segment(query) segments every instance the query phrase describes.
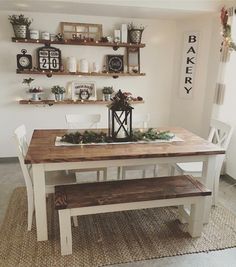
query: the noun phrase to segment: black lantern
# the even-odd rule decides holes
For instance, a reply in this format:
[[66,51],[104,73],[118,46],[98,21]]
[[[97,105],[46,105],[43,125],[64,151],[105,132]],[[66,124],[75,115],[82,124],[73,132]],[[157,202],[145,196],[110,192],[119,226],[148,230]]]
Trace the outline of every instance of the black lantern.
[[107,107],[109,108],[108,112],[108,125],[109,131],[108,133],[110,138],[114,141],[122,142],[123,141],[130,141],[132,138],[132,109],[133,109],[128,102],[127,96],[121,92],[121,90],[120,89],[113,99],[111,104]]

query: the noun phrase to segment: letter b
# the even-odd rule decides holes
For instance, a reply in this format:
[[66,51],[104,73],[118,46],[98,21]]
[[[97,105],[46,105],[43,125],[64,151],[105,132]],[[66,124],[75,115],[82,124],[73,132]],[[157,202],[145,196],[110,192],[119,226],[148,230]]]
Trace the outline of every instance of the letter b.
[[196,42],[196,36],[194,35],[190,35],[188,41],[189,43],[193,43]]

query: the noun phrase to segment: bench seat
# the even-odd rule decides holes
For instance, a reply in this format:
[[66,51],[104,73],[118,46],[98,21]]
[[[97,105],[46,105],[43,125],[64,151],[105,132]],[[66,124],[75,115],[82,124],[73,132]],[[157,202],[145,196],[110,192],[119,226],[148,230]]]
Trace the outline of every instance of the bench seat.
[[178,176],[150,178],[131,180],[110,181],[98,183],[92,183],[56,186],[55,189],[55,207],[59,212],[60,235],[61,243],[61,251],[62,255],[72,254],[71,218],[73,216],[129,210],[170,206],[179,206],[180,216],[184,215],[186,220],[188,216],[184,211],[183,205],[191,204],[191,211],[188,219],[189,225],[189,232],[191,236],[196,237],[201,235],[203,224],[204,197],[211,195],[210,191],[192,177],[187,175]]

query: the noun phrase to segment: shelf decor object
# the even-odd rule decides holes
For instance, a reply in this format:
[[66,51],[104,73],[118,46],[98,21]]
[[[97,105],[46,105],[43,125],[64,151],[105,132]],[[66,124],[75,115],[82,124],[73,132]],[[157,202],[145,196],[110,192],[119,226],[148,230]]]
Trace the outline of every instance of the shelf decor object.
[[16,38],[26,38],[29,27],[33,20],[24,16],[25,15],[21,14],[19,15],[12,15],[8,17],[9,20],[13,27],[13,28],[15,35]]
[[61,66],[61,53],[60,49],[46,45],[45,47],[41,47],[37,49],[38,68],[39,70],[44,71],[59,71]]
[[96,83],[94,82],[73,82],[71,87],[71,99],[75,101],[79,99],[80,100],[96,100]]
[[132,43],[137,44],[141,43],[142,35],[143,32],[145,28],[143,25],[135,25],[134,23],[130,23],[128,26],[128,32],[129,42]]
[[128,101],[128,100],[125,94],[123,94],[121,90],[119,90],[112,100],[111,104],[108,105],[108,135],[113,141],[118,142],[123,142],[130,141],[132,138],[132,112],[133,108]]
[[124,56],[122,55],[107,55],[107,71],[110,72],[123,72],[124,70]]
[[102,35],[102,24],[93,24],[81,23],[61,22],[61,32],[65,40],[66,39],[67,39],[79,41],[83,42],[84,41],[98,41],[101,39]]
[[25,49],[23,49],[21,50],[22,54],[17,54],[17,66],[18,70],[22,71],[24,70],[28,70],[32,69],[32,56],[30,54],[26,54],[27,52],[27,50]]

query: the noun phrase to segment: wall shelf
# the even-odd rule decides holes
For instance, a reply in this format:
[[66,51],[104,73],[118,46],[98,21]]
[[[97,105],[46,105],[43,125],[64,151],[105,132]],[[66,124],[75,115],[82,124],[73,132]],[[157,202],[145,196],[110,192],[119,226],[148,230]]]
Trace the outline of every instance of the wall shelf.
[[144,76],[147,74],[143,73],[121,73],[107,73],[109,72],[104,73],[100,72],[101,73],[90,72],[92,73],[75,72],[75,73],[65,71],[61,72],[44,71],[34,70],[21,70],[17,69],[16,72],[18,74],[30,75],[34,74],[39,75],[45,75],[49,77],[52,77],[52,75],[68,75],[87,76],[95,76],[100,77],[98,76],[105,77],[111,77],[116,78],[120,76]]
[[113,43],[107,42],[101,42],[97,41],[93,42],[87,42],[72,40],[54,41],[38,39],[39,40],[29,39],[21,39],[12,37],[12,42],[21,43],[41,44],[50,45],[56,44],[59,45],[72,45],[91,46],[110,47],[111,47],[115,50],[116,50],[121,47],[130,48],[142,48],[146,46],[145,44],[141,44],[123,43],[119,43],[111,42]]
[[[82,100],[84,101],[78,100],[77,101],[69,100],[57,101],[57,102],[54,100],[42,100],[38,101],[26,100],[19,100],[19,104],[42,105],[48,105],[50,106],[55,104],[57,105],[74,104],[84,105],[88,104],[97,105],[106,105],[112,102],[109,101],[97,100]],[[144,103],[144,100],[134,100],[136,101],[132,101],[128,102],[132,105],[133,104],[140,104]]]

